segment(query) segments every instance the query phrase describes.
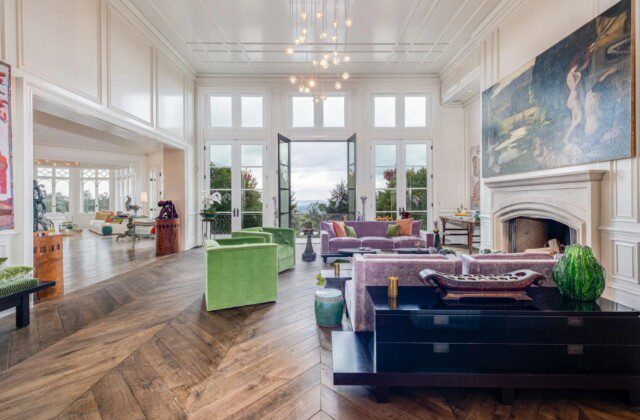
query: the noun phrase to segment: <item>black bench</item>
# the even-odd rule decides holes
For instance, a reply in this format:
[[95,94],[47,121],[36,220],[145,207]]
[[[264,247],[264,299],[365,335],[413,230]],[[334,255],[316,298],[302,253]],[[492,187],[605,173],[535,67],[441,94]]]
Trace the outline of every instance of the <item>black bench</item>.
[[57,283],[54,281],[39,281],[37,285],[10,295],[0,297],[0,312],[14,307],[16,308],[16,328],[22,328],[28,326],[30,322],[30,318],[29,295],[44,289],[54,286]]

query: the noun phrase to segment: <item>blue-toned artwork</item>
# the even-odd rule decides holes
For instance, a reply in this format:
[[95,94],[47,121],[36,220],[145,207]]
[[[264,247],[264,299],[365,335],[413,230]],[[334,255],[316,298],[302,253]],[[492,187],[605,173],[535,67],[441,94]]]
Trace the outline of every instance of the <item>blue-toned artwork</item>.
[[634,104],[632,100],[634,75],[632,71],[633,48],[631,0],[623,0],[618,3],[559,42],[498,83],[483,92],[483,177],[490,177],[625,158],[635,156],[635,142],[632,123]]

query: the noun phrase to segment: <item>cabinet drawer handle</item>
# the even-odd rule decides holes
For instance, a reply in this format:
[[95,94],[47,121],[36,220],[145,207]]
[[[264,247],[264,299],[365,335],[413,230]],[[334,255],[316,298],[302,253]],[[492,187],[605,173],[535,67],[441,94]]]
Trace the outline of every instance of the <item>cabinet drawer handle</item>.
[[567,348],[567,354],[570,355],[582,355],[583,353],[583,345],[568,345]]
[[573,327],[583,326],[583,317],[572,316],[568,316],[567,319],[567,326],[575,326]]
[[449,316],[447,315],[435,315],[433,318],[433,324],[436,325],[449,325]]
[[449,353],[449,344],[447,343],[434,343],[433,347],[434,349],[434,353]]

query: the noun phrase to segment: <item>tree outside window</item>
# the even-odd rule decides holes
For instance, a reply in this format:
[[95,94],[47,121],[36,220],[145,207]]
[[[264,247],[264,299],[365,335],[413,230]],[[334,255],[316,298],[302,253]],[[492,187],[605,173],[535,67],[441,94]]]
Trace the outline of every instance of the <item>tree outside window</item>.
[[39,166],[36,169],[36,179],[39,185],[43,187],[47,195],[45,201],[46,211],[50,213],[64,213],[69,212],[69,187],[70,183],[69,176],[70,173],[68,168],[47,167]]
[[82,188],[83,212],[88,213],[98,211],[109,211],[109,205],[110,169],[82,169]]

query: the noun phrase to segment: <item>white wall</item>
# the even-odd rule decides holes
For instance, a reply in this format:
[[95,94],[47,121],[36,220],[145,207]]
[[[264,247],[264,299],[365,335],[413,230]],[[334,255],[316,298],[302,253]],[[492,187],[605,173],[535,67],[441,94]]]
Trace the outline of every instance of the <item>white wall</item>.
[[[13,98],[13,133],[16,221],[16,230],[0,232],[0,256],[8,256],[11,263],[31,264],[31,226],[32,210],[30,185],[33,169],[33,99],[39,98],[120,127],[178,149],[193,150],[194,134],[194,71],[164,39],[160,38],[123,3],[104,0],[0,0],[0,58],[12,66]],[[195,245],[195,220],[188,219],[186,240],[184,246]]]
[[[560,2],[552,0],[518,0],[513,2],[512,8],[499,17],[477,37],[476,46],[470,54],[479,54],[483,90],[508,75],[526,62],[553,45],[614,4],[616,0],[564,0]],[[639,171],[640,157],[622,160],[544,171],[549,174],[589,168],[608,170],[602,182],[602,202],[600,230],[601,236],[601,260],[608,274],[606,295],[640,308],[640,282],[638,272],[640,260],[640,214],[638,210],[640,201],[640,175]],[[478,109],[476,103],[470,103],[465,107],[467,140],[469,144],[479,143],[481,138]],[[493,241],[491,230],[487,228],[491,203],[486,188],[483,188],[482,205],[483,228],[482,235],[483,246],[490,247]],[[638,7],[636,7],[636,30],[638,30]]]
[[[197,131],[198,143],[195,163],[202,168],[204,164],[203,146],[205,139],[264,139],[267,143],[267,178],[264,191],[264,209],[263,213],[265,224],[275,223],[272,197],[277,193],[277,134],[281,133],[295,140],[324,139],[335,140],[346,139],[356,132],[357,182],[357,197],[364,186],[368,198],[364,215],[371,219],[374,215],[373,198],[372,156],[371,142],[375,140],[404,140],[417,139],[430,141],[433,146],[432,170],[434,175],[433,182],[430,186],[434,206],[430,216],[453,213],[458,206],[468,200],[465,188],[464,114],[461,107],[445,108],[440,105],[440,80],[434,77],[370,78],[353,77],[343,84],[343,91],[349,95],[346,120],[347,127],[343,129],[295,129],[290,127],[290,113],[289,96],[297,94],[295,87],[289,84],[285,76],[274,78],[228,78],[222,77],[198,79],[198,108]],[[205,102],[207,95],[218,93],[240,93],[261,93],[270,99],[265,106],[265,128],[261,130],[242,129],[236,130],[217,130],[207,127],[206,106]],[[428,127],[421,129],[377,129],[373,127],[372,100],[374,94],[426,94],[428,101]],[[202,170],[196,174],[198,192],[204,187]],[[361,201],[357,199],[357,210],[362,212]]]

